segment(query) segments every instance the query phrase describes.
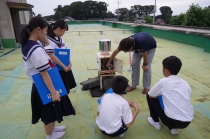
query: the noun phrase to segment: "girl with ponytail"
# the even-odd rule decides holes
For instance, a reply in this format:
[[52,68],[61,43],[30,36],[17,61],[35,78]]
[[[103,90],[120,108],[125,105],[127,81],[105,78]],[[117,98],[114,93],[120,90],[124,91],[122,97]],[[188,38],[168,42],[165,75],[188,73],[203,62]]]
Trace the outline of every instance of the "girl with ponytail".
[[47,71],[52,68],[55,67],[48,55],[46,53],[44,49],[37,41],[44,41],[46,37],[46,33],[48,28],[48,25],[46,21],[40,17],[35,17],[30,20],[29,24],[22,29],[21,34],[21,40],[22,48],[21,46],[23,60],[24,60],[25,69],[27,74],[32,81],[32,75],[40,73],[43,79],[46,86],[50,90],[53,102],[43,105],[39,95],[36,87],[34,83],[32,84],[31,95],[32,122],[32,124],[36,124],[40,118],[43,123],[46,134],[46,139],[54,139],[61,138],[65,133],[63,130],[67,127],[63,126],[55,127],[55,121],[59,122],[63,121],[62,117],[69,115],[75,115],[75,111],[67,94],[61,98],[59,94],[55,89],[53,85],[50,77]]
[[48,40],[51,43],[49,44],[51,45],[44,47],[47,53],[53,61],[53,62],[57,64],[63,68],[64,69],[59,71],[59,72],[64,84],[67,91],[69,93],[72,88],[76,87],[76,83],[71,69],[72,68],[72,64],[70,60],[70,64],[67,66],[65,65],[55,56],[54,51],[55,48],[65,49],[67,48],[64,41],[64,40],[60,37],[64,35],[65,31],[69,30],[68,29],[68,26],[64,20],[59,20],[49,25],[47,36]]

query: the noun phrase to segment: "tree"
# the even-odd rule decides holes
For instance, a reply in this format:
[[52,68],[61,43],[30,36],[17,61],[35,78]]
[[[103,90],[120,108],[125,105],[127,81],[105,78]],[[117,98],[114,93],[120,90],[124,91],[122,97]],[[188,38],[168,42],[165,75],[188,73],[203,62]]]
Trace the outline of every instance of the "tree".
[[153,20],[150,16],[146,16],[142,19],[146,21],[146,23],[152,23],[153,21]]
[[139,17],[143,15],[143,6],[139,5],[134,5],[133,7],[132,5],[129,11],[129,15],[132,20],[133,20],[137,17]]
[[173,25],[184,25],[185,19],[185,14],[181,13],[181,14],[177,16],[173,16],[170,21],[169,23]]
[[84,12],[87,19],[90,18],[102,18],[106,16],[108,4],[104,2],[102,2],[87,0],[89,1],[86,1],[83,3],[84,7]]
[[42,15],[40,14],[36,15],[39,17],[42,17]]
[[159,15],[155,16],[155,21],[158,19],[163,19],[162,15]]
[[58,5],[57,8],[54,9],[55,14],[57,11],[61,11],[62,10],[62,6],[60,5]]
[[64,5],[61,11],[61,12],[63,16],[63,17],[71,15],[70,14],[69,10],[70,12],[70,5],[65,5],[65,7]]
[[106,17],[108,4],[104,2],[99,2],[97,8],[98,12],[98,16],[103,18]]
[[145,5],[147,6],[143,6],[143,13],[142,11],[143,15],[149,16],[147,15],[154,13],[154,5]]
[[118,8],[120,9],[116,9],[115,12],[118,16],[119,14],[119,21],[125,21],[126,19],[127,13],[130,11],[126,8]]
[[69,9],[69,13],[71,17],[77,20],[81,20],[88,19],[85,17],[84,8],[83,2],[79,1],[71,3]]
[[172,16],[173,11],[171,9],[169,6],[162,6],[161,8],[160,6],[160,11],[162,15],[162,17],[165,22],[165,23],[169,23],[170,19]]
[[62,10],[63,7],[60,5],[58,5],[57,8],[54,9],[55,14],[54,15],[54,19],[57,20],[61,18]]
[[203,22],[203,26],[201,27],[210,27],[210,8],[205,7],[203,10],[203,16],[204,14]]
[[54,15],[51,15],[47,16],[42,17],[47,21],[54,20]]
[[129,11],[129,20],[132,21],[139,17],[143,15],[147,16],[148,15],[154,13],[154,5],[148,5],[144,6],[138,5],[134,5],[133,7],[132,5]]
[[116,15],[110,11],[108,11],[106,15],[107,18],[111,18],[116,17]]
[[209,22],[210,24],[210,13],[209,8],[207,8],[201,9],[203,8],[198,5],[199,4],[194,5],[196,4],[192,4],[186,13],[186,21],[185,19],[184,25],[189,26],[207,27],[210,27]]

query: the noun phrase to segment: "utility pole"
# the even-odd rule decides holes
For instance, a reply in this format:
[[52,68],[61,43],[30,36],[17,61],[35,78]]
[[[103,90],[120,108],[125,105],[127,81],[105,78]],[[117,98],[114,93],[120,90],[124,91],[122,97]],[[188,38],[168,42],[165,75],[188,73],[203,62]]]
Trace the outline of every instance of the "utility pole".
[[119,22],[119,5],[121,2],[121,0],[117,0],[117,4],[118,8],[117,7],[118,11],[117,15],[117,19]]
[[156,0],[155,1],[154,11],[153,20],[153,25],[155,22],[155,18],[156,6]]

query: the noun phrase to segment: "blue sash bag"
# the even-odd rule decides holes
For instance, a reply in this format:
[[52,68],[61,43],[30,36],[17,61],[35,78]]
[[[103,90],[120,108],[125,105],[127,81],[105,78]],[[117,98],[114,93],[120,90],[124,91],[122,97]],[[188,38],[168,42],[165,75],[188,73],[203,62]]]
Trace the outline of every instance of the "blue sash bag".
[[164,110],[164,106],[162,98],[162,95],[158,96],[158,97],[162,110]]
[[[52,102],[51,92],[49,90],[45,84],[43,79],[40,73],[37,74],[33,75],[32,74],[32,78],[37,89],[40,97],[42,101],[43,104],[45,105],[51,102]],[[51,78],[53,85],[56,91],[59,92],[60,96],[68,95],[67,94],[67,92],[64,85],[57,68],[53,68],[46,71],[48,72],[48,73]]]
[[[109,89],[104,93],[106,94],[113,93],[113,89],[111,88]],[[100,104],[103,96],[101,97],[97,100],[98,104]]]

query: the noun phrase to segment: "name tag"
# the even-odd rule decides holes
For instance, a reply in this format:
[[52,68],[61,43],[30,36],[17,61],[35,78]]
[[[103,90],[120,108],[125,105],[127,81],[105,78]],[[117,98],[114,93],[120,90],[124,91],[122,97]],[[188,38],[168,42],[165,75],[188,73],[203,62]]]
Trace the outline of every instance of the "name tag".
[[128,69],[127,72],[129,73],[133,73],[132,69]]
[[67,52],[62,51],[64,52],[60,51],[59,54],[60,55],[67,55]]

